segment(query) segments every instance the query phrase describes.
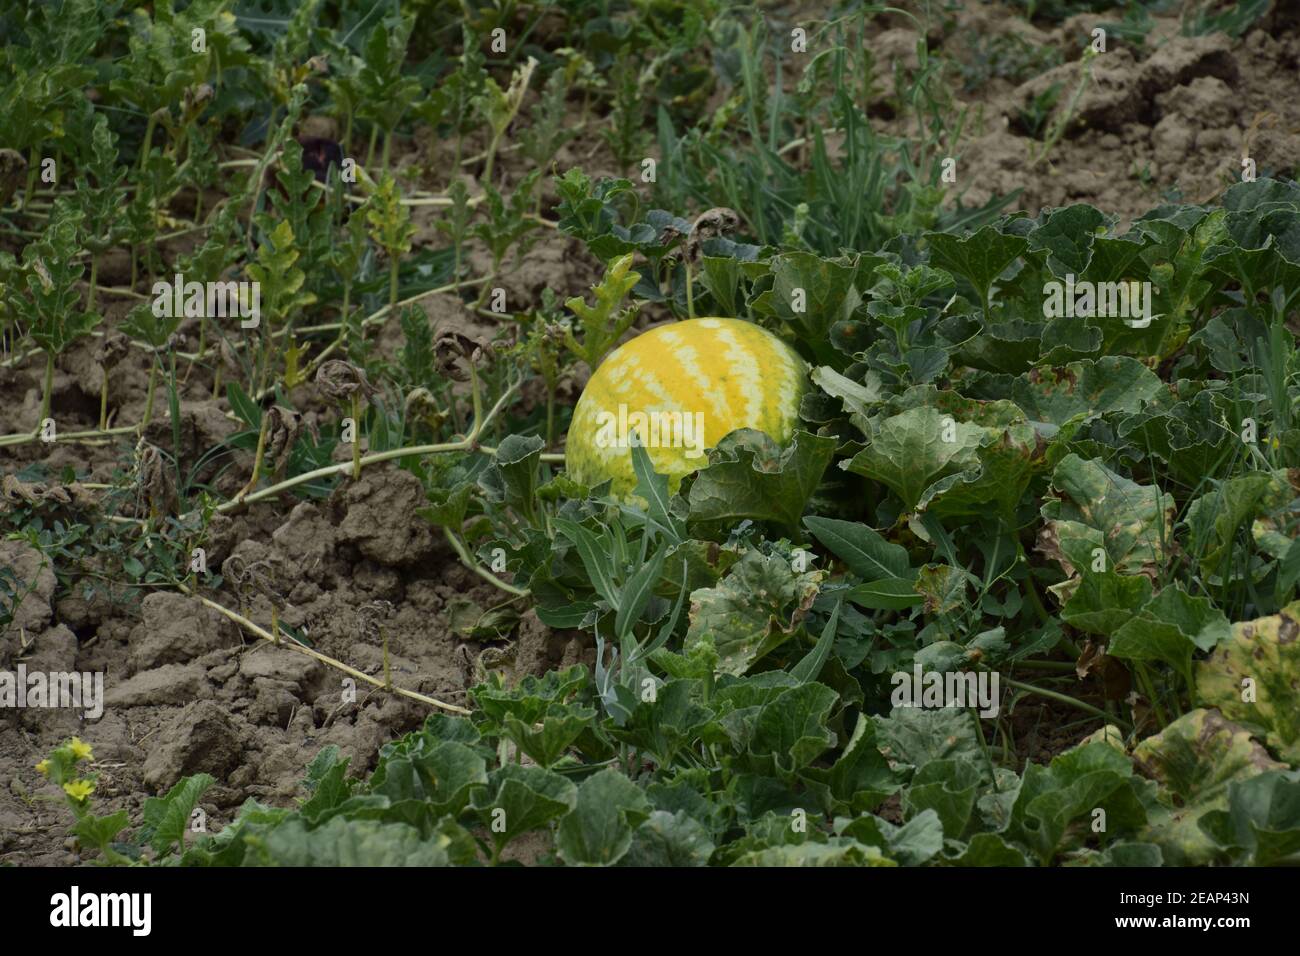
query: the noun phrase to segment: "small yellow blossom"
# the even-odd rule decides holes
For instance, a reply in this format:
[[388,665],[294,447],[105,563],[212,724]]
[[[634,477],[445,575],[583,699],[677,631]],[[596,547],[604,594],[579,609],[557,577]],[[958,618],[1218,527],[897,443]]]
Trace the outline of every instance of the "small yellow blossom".
[[63,788],[66,793],[75,800],[79,801],[83,801],[88,798],[95,788],[95,784],[89,780],[83,779],[63,784]]
[[48,776],[50,767],[48,759],[44,759],[35,766],[35,769],[43,775]]
[[91,746],[83,742],[77,737],[73,737],[69,743],[70,750],[76,760],[86,759],[93,760],[93,752]]

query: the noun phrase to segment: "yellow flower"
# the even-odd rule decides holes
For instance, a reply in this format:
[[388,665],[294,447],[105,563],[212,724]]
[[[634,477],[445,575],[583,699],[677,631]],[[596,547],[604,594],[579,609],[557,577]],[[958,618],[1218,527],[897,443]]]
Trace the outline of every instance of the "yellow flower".
[[77,737],[73,737],[70,741],[68,745],[73,755],[76,760],[86,759],[93,760],[93,752],[91,746],[83,742]]
[[45,759],[35,765],[35,769],[43,775],[48,777],[50,766],[48,759]]
[[67,794],[75,800],[79,801],[83,801],[88,798],[95,788],[95,784],[89,780],[83,779],[63,784],[63,788]]

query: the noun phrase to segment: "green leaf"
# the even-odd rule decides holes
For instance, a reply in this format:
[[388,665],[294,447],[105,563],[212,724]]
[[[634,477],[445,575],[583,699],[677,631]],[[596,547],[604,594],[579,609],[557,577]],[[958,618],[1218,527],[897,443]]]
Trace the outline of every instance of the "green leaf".
[[337,816],[318,828],[309,830],[301,818],[290,818],[257,838],[250,848],[244,865],[271,865],[291,867],[326,867],[449,866],[457,862],[449,852],[451,840],[445,835],[436,835],[426,841],[415,827],[402,823],[364,819],[350,820]]
[[1228,808],[1228,786],[1272,769],[1284,769],[1283,765],[1271,759],[1265,749],[1242,727],[1225,720],[1217,710],[1196,709],[1180,717],[1161,732],[1140,742],[1132,753],[1136,765],[1144,775],[1160,783],[1159,799],[1164,811],[1153,816],[1145,839],[1161,847],[1165,863],[1177,866],[1204,865],[1214,862],[1217,854],[1214,843],[1198,824],[1207,813]]
[[474,788],[487,782],[486,765],[483,757],[474,749],[460,742],[448,740],[400,754],[391,754],[377,769],[371,780],[371,792],[388,798],[394,806],[409,804],[415,819],[425,822],[436,820],[446,813],[457,814],[464,809]]
[[620,590],[614,582],[611,558],[608,552],[594,533],[571,519],[555,518],[554,523],[557,530],[575,544],[587,574],[600,597],[612,608],[618,608]]
[[712,297],[717,306],[716,312],[709,313],[724,317],[740,317],[740,310],[743,270],[740,262],[730,257],[702,256],[700,262],[700,280],[705,289]]
[[978,466],[943,478],[926,489],[918,503],[918,509],[943,517],[978,517],[993,511],[1011,520],[1029,482],[1041,465],[1045,465],[1044,446],[1037,431],[1029,423],[1019,422],[999,431],[993,428],[984,428],[984,437],[977,450]]
[[1027,250],[1029,244],[1024,238],[999,232],[995,227],[987,225],[963,239],[946,233],[925,233],[925,239],[931,249],[930,264],[968,279],[981,297],[981,304],[988,299],[990,289],[997,278]]
[[672,813],[656,809],[637,829],[631,847],[620,865],[646,867],[669,867],[706,866],[715,846],[707,829],[684,811]]
[[904,795],[902,802],[905,816],[910,819],[922,813],[934,812],[942,823],[943,833],[949,839],[961,839],[970,824],[978,795],[983,786],[990,783],[983,766],[960,760],[936,760],[918,769]]
[[1075,590],[1061,610],[1061,620],[1079,630],[1108,637],[1131,619],[1135,613],[1150,600],[1153,589],[1150,579],[1145,575],[1122,575],[1112,571],[1084,573]]
[[885,578],[863,584],[854,585],[843,592],[846,599],[860,607],[872,610],[903,610],[921,603],[925,598],[915,590],[916,578],[914,573],[904,578]]
[[976,450],[984,436],[984,429],[977,425],[957,421],[933,407],[917,407],[873,425],[866,447],[844,466],[849,471],[880,481],[897,493],[909,511],[914,510],[926,489],[940,478],[974,466],[978,461]]
[[689,521],[720,529],[729,529],[735,523],[745,519],[773,522],[790,533],[797,529],[807,503],[833,457],[836,441],[832,438],[797,430],[790,444],[783,449],[763,432],[742,428],[729,434],[709,454],[709,466],[700,471],[689,491]]
[[631,635],[633,627],[640,619],[659,582],[665,561],[666,550],[661,548],[629,578],[623,587],[616,613],[615,632],[620,639]]
[[904,866],[920,866],[936,856],[943,848],[944,828],[937,814],[928,808],[901,826],[897,826],[879,817],[867,815],[853,820],[840,818],[835,821],[836,834],[854,839],[867,846],[878,848],[889,858]]
[[837,837],[822,843],[808,843],[771,847],[746,853],[733,862],[732,866],[777,867],[828,867],[896,866],[895,862],[887,858],[878,847],[865,845],[855,840]]
[[1217,707],[1228,718],[1251,727],[1261,728],[1271,749],[1281,759],[1293,765],[1300,763],[1300,603],[1296,601],[1277,614],[1231,625],[1231,636],[1220,642],[1211,656],[1198,664],[1195,677],[1197,695],[1204,704]]
[[1202,818],[1201,827],[1222,847],[1233,852],[1237,863],[1256,866],[1295,865],[1300,861],[1300,771],[1269,771],[1244,780],[1230,782],[1228,789],[1228,810],[1211,811]]
[[238,382],[228,382],[226,391],[228,400],[234,413],[251,429],[255,431],[260,429],[262,412],[260,406],[250,398]]
[[556,846],[559,856],[568,866],[607,866],[617,864],[630,849],[635,831],[650,815],[652,810],[643,792],[625,776],[613,768],[606,767],[584,780],[579,786],[575,806],[561,821],[556,834]]
[[507,688],[500,674],[490,675],[488,682],[475,687],[472,692],[475,703],[486,716],[497,721],[502,721],[509,715],[527,724],[535,723],[555,705],[569,702],[589,686],[589,673],[584,666],[576,664],[566,669],[549,671],[542,677],[527,674],[516,686]]
[[790,670],[791,675],[802,684],[811,682],[817,679],[829,656],[836,637],[836,633],[842,602],[837,602],[819,639],[813,649]]
[[719,654],[718,672],[739,676],[798,631],[816,596],[823,571],[794,572],[787,558],[749,550],[716,587],[698,590],[691,594],[690,625],[683,644],[687,649],[703,638],[711,638]]
[[633,469],[638,481],[634,492],[635,496],[647,502],[647,517],[653,526],[668,536],[675,543],[681,543],[686,533],[682,521],[671,512],[671,497],[668,476],[656,473],[650,456],[641,443],[633,443],[631,450]]
[[[666,681],[658,689],[653,700],[639,700],[629,717],[626,727],[610,730],[612,736],[643,751],[662,768],[671,767],[677,754],[683,749],[698,741],[714,718],[714,712],[702,703],[704,699],[704,679],[677,679]],[[710,670],[707,676],[710,680],[714,673]]]
[[865,524],[817,516],[807,516],[803,523],[817,540],[843,561],[850,570],[864,581],[870,582],[885,578],[905,578],[910,575],[909,558],[906,550],[899,545],[888,542],[885,538]]
[[919,768],[935,760],[950,759],[970,761],[982,761],[982,750],[970,717],[965,711],[957,708],[929,709],[910,707],[894,707],[888,717],[878,715],[872,718],[876,723],[879,740],[888,748],[887,752],[897,764]]
[[565,300],[565,306],[578,317],[583,335],[581,344],[568,329],[565,333],[566,343],[573,353],[595,370],[631,324],[636,314],[635,307],[620,311],[621,303],[640,279],[640,274],[630,270],[634,255],[627,252],[611,262],[601,282],[592,288],[597,304],[589,307],[580,296]]
[[353,794],[353,786],[347,775],[349,758],[340,759],[337,746],[329,745],[321,750],[308,767],[308,774],[303,786],[312,794],[299,808],[299,812],[310,823],[318,822],[322,815],[335,809]]
[[126,810],[119,810],[112,814],[101,817],[89,813],[79,818],[71,830],[83,846],[98,848],[107,855],[112,852],[110,845],[116,841],[120,833],[130,825],[130,817]]
[[774,256],[769,263],[772,276],[772,288],[752,301],[751,306],[756,312],[775,316],[794,330],[796,338],[809,344],[821,363],[835,365],[839,360],[838,353],[830,343],[830,328],[837,321],[849,319],[862,300],[854,283],[858,264],[825,259],[807,252],[790,252]]
[[1098,460],[1089,461],[1072,454],[1061,460],[1052,476],[1052,484],[1062,497],[1044,503],[1041,512],[1049,531],[1062,541],[1094,531],[1101,533],[1101,543],[1107,553],[1107,568],[1119,570],[1163,567],[1172,532],[1173,501],[1154,486],[1137,484],[1113,472]]
[[573,809],[577,799],[577,787],[563,776],[542,768],[507,762],[490,773],[487,787],[476,791],[471,801],[471,806],[488,832],[497,853],[521,834],[543,827]]
[[1134,777],[1128,757],[1105,742],[1088,742],[1054,758],[1049,766],[1027,765],[1013,804],[1006,832],[1008,837],[1031,848],[1044,866],[1091,831],[1090,826],[1071,827],[1076,822],[1091,821],[1094,811],[1105,811],[1107,841],[1137,833],[1147,822],[1145,791],[1151,788]]
[[60,354],[75,340],[89,333],[102,320],[100,315],[83,311],[81,307],[81,292],[78,283],[85,269],[77,260],[82,248],[79,238],[83,214],[58,201],[40,238],[28,243],[23,250],[23,268],[26,284],[25,295],[16,287],[6,291],[7,304],[28,329],[31,340],[49,355]]
[[260,224],[267,232],[266,238],[257,249],[257,262],[247,265],[247,272],[252,279],[260,284],[261,304],[261,315],[274,329],[298,311],[316,301],[315,293],[302,291],[307,276],[296,264],[301,256],[292,227],[288,220],[282,220],[272,228],[269,218],[262,216]]
[[549,768],[555,765],[569,748],[594,722],[597,715],[593,708],[572,704],[562,706],[554,705],[537,721],[527,723],[512,715],[505,717],[503,721],[504,730],[523,752],[543,767]]
[[964,867],[1024,867],[1030,864],[1023,851],[1007,842],[1001,835],[994,833],[979,833],[974,835],[964,849],[959,855],[948,860],[949,865]]
[[859,813],[873,809],[901,787],[900,775],[895,772],[877,746],[877,724],[864,714],[859,714],[851,737],[831,767],[809,766],[801,770],[799,776],[820,798],[826,812]]
[[757,755],[770,755],[778,771],[788,773],[805,767],[836,743],[836,736],[826,725],[832,709],[839,701],[838,695],[829,687],[816,683],[805,683],[784,690],[773,700],[761,707],[749,743],[750,752]]
[[1229,638],[1231,631],[1227,619],[1208,598],[1190,596],[1176,584],[1165,588],[1111,636],[1107,653],[1116,658],[1141,661],[1156,660],[1169,664],[1186,680],[1189,687],[1193,684],[1192,657],[1196,650],[1208,651]]
[[1200,561],[1201,567],[1212,574],[1219,574],[1225,561],[1230,559],[1239,530],[1249,526],[1265,499],[1287,493],[1286,479],[1264,473],[1253,473],[1222,481],[1216,489],[1198,497],[1188,505],[1185,520],[1189,530],[1188,548]]
[[1154,401],[1165,392],[1165,387],[1157,375],[1140,362],[1125,356],[1105,356],[1099,359],[1072,362],[1063,367],[1034,369],[1018,378],[1013,386],[1012,397],[1031,419],[1060,426],[1081,415],[1087,418],[1117,411],[1133,413],[1139,412],[1145,403]]
[[1033,250],[1044,250],[1048,251],[1047,266],[1053,275],[1063,280],[1067,274],[1083,275],[1091,260],[1093,243],[1099,230],[1106,224],[1105,216],[1092,206],[1082,203],[1046,212],[1041,223],[1029,236],[1029,247]]
[[810,374],[811,380],[828,395],[839,400],[855,426],[865,431],[868,427],[867,422],[874,407],[884,399],[880,375],[872,369],[865,373],[864,382],[860,383],[841,374],[828,366],[817,366]]

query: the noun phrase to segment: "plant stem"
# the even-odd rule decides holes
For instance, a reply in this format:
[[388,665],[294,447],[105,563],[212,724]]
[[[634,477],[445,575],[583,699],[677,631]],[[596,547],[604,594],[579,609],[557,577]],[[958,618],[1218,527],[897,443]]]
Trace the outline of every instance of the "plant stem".
[[156,120],[154,114],[151,113],[147,121],[145,134],[141,149],[138,166],[142,172],[148,160],[151,149],[153,134],[156,127]]
[[235,501],[242,501],[248,493],[254,489],[260,476],[260,468],[264,453],[266,437],[269,425],[269,414],[264,411],[261,418],[257,443],[251,477],[249,481],[241,492],[235,496]]
[[32,198],[38,164],[39,156],[37,149],[34,145],[29,151],[28,171],[25,186],[22,204],[22,211],[26,214],[29,210],[29,206]]
[[482,567],[474,558],[462,541],[454,534],[450,528],[444,527],[444,535],[467,568],[498,588],[511,594],[521,597],[528,596],[531,592],[503,581],[490,571]]
[[359,393],[354,393],[351,397],[351,413],[353,424],[352,463],[352,475],[353,481],[359,481],[361,473],[362,461],[360,445],[361,441],[360,398]]
[[110,371],[107,366],[104,369],[101,387],[101,396],[99,424],[99,428],[102,432],[107,426],[107,409]]
[[157,370],[156,356],[151,363],[147,389],[146,404],[143,420],[139,424],[138,429],[142,433],[151,422],[155,398]]
[[[59,435],[59,442],[64,443],[76,441],[84,441],[88,443],[113,436],[139,432],[137,425],[72,432]],[[31,432],[0,436],[0,447],[23,444],[36,440],[39,434],[39,429]]]
[[470,710],[400,687],[385,687],[383,682],[344,663],[294,641],[285,643],[276,641],[270,633],[244,616],[200,595],[194,595],[192,590],[183,584],[177,584],[178,589],[188,595],[196,596],[204,606],[219,613],[261,639],[309,657],[367,684],[422,703],[461,715],[471,715]]
[[36,431],[39,432],[44,422],[49,416],[52,400],[52,392],[55,362],[55,352],[47,350],[46,355],[47,359],[43,387],[41,411],[37,425]]
[[[367,465],[407,457],[451,452],[468,451],[479,448],[478,439],[484,427],[504,408],[518,387],[517,383],[506,390],[480,422],[476,422],[469,435],[458,441],[446,443],[398,448],[366,455],[360,459],[360,464]],[[352,461],[330,465],[291,477],[239,499],[233,499],[216,507],[216,513],[226,513],[243,505],[272,497],[290,488],[316,480],[348,472],[354,468]]]
[[1083,711],[1101,719],[1106,722],[1117,721],[1117,718],[1085,702],[1061,693],[1005,677],[1001,678],[1010,686],[1019,690],[1051,699]]
[[472,428],[477,435],[481,430],[482,410],[481,387],[476,368],[472,360],[468,363],[471,381],[473,416]]
[[688,315],[689,319],[694,319],[695,315],[693,302],[692,275],[692,269],[689,261],[684,261],[685,273],[685,284]]
[[546,441],[545,448],[550,449],[554,444],[554,428],[556,399],[555,390],[553,387],[548,389],[546,411]]
[[[351,280],[345,280],[344,286],[342,306],[340,314],[340,335],[345,349],[349,349],[349,329],[348,322],[350,310],[351,284]],[[307,330],[302,330],[305,334]]]

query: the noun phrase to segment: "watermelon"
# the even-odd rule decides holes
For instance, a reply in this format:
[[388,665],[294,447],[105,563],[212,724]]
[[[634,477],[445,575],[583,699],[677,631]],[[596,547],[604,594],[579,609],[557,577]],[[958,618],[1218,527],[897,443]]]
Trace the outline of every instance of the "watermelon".
[[611,494],[623,500],[632,500],[636,483],[631,454],[632,443],[639,438],[658,473],[666,475],[674,493],[684,477],[707,464],[706,451],[731,431],[743,428],[761,430],[779,444],[789,443],[797,424],[800,401],[808,386],[807,365],[784,341],[757,325],[740,319],[696,318],[653,328],[614,350],[593,373],[576,406],[567,437],[566,466],[571,477],[590,487],[612,479]]

